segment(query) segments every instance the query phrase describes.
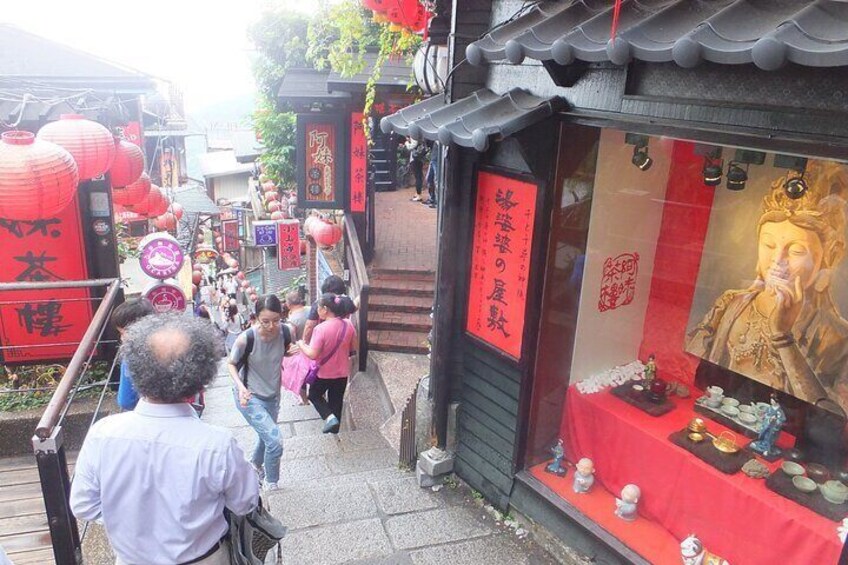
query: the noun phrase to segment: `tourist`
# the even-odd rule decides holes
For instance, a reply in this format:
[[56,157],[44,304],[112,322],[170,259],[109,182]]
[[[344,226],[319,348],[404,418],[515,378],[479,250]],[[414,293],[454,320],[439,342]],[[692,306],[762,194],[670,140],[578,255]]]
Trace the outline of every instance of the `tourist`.
[[286,299],[286,305],[289,309],[288,322],[295,329],[294,340],[302,339],[309,312],[305,305],[305,296],[303,291],[298,289],[287,292]]
[[257,433],[255,448],[250,460],[261,481],[264,477],[266,490],[276,490],[279,477],[280,460],[283,450],[281,434],[277,424],[280,402],[282,361],[292,342],[292,329],[283,322],[284,314],[282,304],[276,295],[267,295],[260,298],[254,305],[258,323],[238,336],[229,354],[228,369],[234,384],[234,395],[237,407],[247,422]]
[[230,352],[236,340],[245,328],[246,324],[244,318],[239,312],[237,305],[228,303],[224,311],[225,312],[223,322],[221,329],[226,332],[225,343],[227,352]]
[[339,433],[344,394],[350,373],[350,356],[356,353],[357,347],[356,331],[351,322],[344,317],[348,314],[349,298],[327,292],[318,300],[318,313],[322,321],[315,329],[310,343],[301,340],[296,343],[299,348],[310,359],[319,361],[320,365],[317,380],[309,386],[308,398],[324,420],[323,433]]
[[[329,293],[339,295],[346,311],[342,317],[346,318],[358,310],[358,306],[355,301],[351,299],[346,295],[347,289],[345,282],[338,275],[329,275],[322,284],[321,289],[322,295]],[[310,342],[314,328],[322,321],[318,313],[318,301],[316,300],[310,309],[301,339],[310,344]]]
[[126,330],[122,354],[128,363],[141,398],[135,411],[106,417],[91,426],[79,454],[70,493],[70,506],[76,518],[90,522],[101,519],[118,564],[158,564],[193,563],[200,565],[222,565],[230,563],[226,537],[229,528],[223,513],[225,507],[237,515],[246,515],[257,506],[259,484],[230,431],[203,423],[184,399],[201,392],[216,377],[219,343],[210,324],[175,313],[141,319]]
[[437,208],[437,184],[439,181],[439,142],[434,142],[431,152],[431,156],[428,167],[426,178],[427,187],[428,187],[429,198],[422,203],[432,208]]
[[[143,299],[127,301],[117,306],[113,312],[111,318],[112,322],[122,339],[130,325],[147,316],[156,313],[150,301]],[[139,400],[139,396],[134,386],[127,359],[121,359],[119,384],[116,402],[122,410],[134,410]]]
[[423,166],[427,150],[426,145],[415,140],[409,137],[405,143],[405,146],[409,153],[409,165],[413,172],[415,181],[416,196],[412,198],[413,201],[418,202],[422,201],[423,177]]

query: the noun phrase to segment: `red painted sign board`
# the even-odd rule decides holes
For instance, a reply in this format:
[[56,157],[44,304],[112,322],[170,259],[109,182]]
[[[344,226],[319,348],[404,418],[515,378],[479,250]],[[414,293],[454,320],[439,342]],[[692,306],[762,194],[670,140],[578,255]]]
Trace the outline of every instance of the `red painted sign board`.
[[337,165],[336,144],[336,128],[334,123],[327,123],[313,122],[308,125],[306,133],[306,149],[304,157],[306,164],[305,168],[306,174],[305,198],[307,202],[334,202],[337,198],[337,193],[335,169]]
[[[92,311],[89,291],[84,289],[1,292],[0,298],[0,358],[7,364],[31,363],[67,359],[72,356],[91,321]],[[54,217],[33,221],[19,221],[0,218],[0,246],[4,250],[0,257],[0,282],[27,282],[71,280],[84,280],[88,278],[87,262],[78,201],[75,199],[64,211]]]
[[276,223],[277,235],[277,249],[278,269],[283,270],[300,268],[301,262],[299,228],[299,224],[298,220],[290,219],[292,220],[282,220]]
[[135,144],[144,149],[144,142],[140,122],[136,121],[131,121],[124,126],[117,128],[119,136],[124,140]]
[[240,247],[238,220],[236,219],[221,220],[221,230],[223,241],[223,252],[229,252],[238,251]]
[[515,359],[520,359],[525,318],[526,300],[536,206],[537,188],[534,184],[482,171],[478,175],[473,239],[470,284],[466,331]]
[[350,212],[366,212],[367,153],[367,143],[364,131],[363,120],[363,113],[354,111],[351,115],[350,166]]

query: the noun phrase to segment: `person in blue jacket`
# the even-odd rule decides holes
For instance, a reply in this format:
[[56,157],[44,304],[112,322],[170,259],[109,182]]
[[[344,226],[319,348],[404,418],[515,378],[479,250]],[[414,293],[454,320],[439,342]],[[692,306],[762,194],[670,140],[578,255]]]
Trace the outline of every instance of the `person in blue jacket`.
[[[125,302],[116,307],[112,314],[112,322],[121,336],[131,324],[148,315],[156,313],[151,303],[145,299],[139,299]],[[120,377],[117,398],[117,402],[121,409],[126,411],[134,409],[139,400],[139,396],[133,384],[128,365],[125,359],[121,359],[120,368]]]

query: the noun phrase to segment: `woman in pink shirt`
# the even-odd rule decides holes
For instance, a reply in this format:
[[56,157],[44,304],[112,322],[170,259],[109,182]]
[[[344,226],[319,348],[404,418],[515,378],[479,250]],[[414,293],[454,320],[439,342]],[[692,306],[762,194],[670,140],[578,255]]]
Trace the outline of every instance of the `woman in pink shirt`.
[[344,318],[350,311],[350,298],[330,293],[324,293],[318,301],[318,315],[322,322],[315,327],[309,345],[300,339],[297,344],[301,351],[311,359],[319,361],[320,367],[317,381],[309,386],[308,398],[325,421],[322,433],[338,433],[345,390],[350,373],[350,356],[357,351],[356,331],[351,322]]

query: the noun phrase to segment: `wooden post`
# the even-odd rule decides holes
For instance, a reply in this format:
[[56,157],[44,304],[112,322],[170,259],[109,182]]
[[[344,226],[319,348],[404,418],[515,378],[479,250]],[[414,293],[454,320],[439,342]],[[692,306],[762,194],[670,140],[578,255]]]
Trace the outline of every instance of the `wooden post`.
[[316,241],[309,235],[305,235],[308,244],[307,253],[307,268],[308,290],[311,302],[317,300],[318,296],[318,287],[317,282],[318,278],[317,269],[317,255],[318,251]]

